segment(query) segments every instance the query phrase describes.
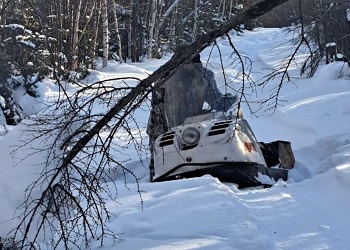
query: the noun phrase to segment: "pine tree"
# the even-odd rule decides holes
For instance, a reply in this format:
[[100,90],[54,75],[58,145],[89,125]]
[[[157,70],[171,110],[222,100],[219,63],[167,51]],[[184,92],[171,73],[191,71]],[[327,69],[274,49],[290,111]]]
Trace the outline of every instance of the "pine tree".
[[0,80],[0,95],[2,99],[1,105],[0,105],[8,125],[17,125],[23,118],[22,108],[18,103],[18,101],[14,95],[15,91],[21,88],[25,89],[25,93],[34,98],[40,96],[37,92],[38,85],[42,78],[49,73],[49,68],[45,65],[49,65],[49,58],[45,50],[45,44],[42,42],[46,40],[44,36],[26,29],[23,25],[17,24],[7,24],[0,27],[0,39],[1,43],[0,48],[0,63],[1,67]]

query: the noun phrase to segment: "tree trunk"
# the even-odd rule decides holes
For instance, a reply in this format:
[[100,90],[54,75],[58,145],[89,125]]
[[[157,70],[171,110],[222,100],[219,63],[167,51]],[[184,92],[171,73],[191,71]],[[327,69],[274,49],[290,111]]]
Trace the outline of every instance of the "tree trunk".
[[120,63],[122,63],[122,59],[123,57],[122,53],[121,40],[120,36],[119,29],[118,21],[116,11],[116,6],[115,1],[112,1],[112,9],[114,23],[114,27],[116,34],[116,42],[118,47],[117,51],[120,61]]
[[195,41],[197,36],[198,22],[198,0],[195,0],[194,5],[194,15],[193,30],[193,35],[192,42],[194,42]]
[[222,9],[223,1],[225,0],[220,0],[217,12],[218,17],[220,13],[220,11],[221,7]]
[[222,12],[222,16],[221,16],[223,20],[225,16],[226,2],[226,0],[224,0],[223,3]]
[[107,2],[107,0],[103,0],[102,4],[101,15],[102,20],[103,38],[103,58],[102,67],[106,67],[107,66],[109,47],[109,40],[108,21]]
[[4,12],[3,7],[4,9],[3,2],[4,1],[0,0],[0,12],[1,10],[0,17],[0,23],[3,23],[1,24],[5,23],[3,19],[3,14]]
[[[143,80],[133,89],[126,95],[119,100],[85,135],[75,143],[64,159],[62,163],[57,170],[66,168],[76,156],[87,144],[93,137],[97,134],[118,114],[138,98],[142,101],[148,96],[152,88],[152,84],[155,83],[155,88],[160,87],[165,80],[171,75],[172,71],[195,55],[199,53],[216,40],[215,39],[224,35],[238,25],[262,15],[268,12],[279,5],[289,0],[264,0],[256,4],[255,4],[241,14],[236,16],[216,29],[208,32],[204,35],[199,36],[196,41],[181,50],[181,53],[174,54],[171,59],[152,74]],[[122,117],[128,115],[131,111],[129,110],[124,113]]]
[[149,35],[147,53],[147,58],[150,59],[152,58],[153,45],[154,43],[153,41],[157,38],[155,37],[154,39],[154,33],[156,17],[157,14],[156,9],[156,0],[151,0],[150,17],[150,22],[148,32],[149,30]]
[[169,35],[170,43],[170,48],[174,50],[175,50],[176,44],[176,12],[172,14],[170,22],[170,28],[169,26],[170,31]]
[[132,36],[131,43],[131,58],[132,62],[137,62],[139,61],[138,50],[138,43],[139,37],[138,39],[139,29],[138,25],[139,9],[139,0],[135,0],[133,1],[132,14],[132,19],[131,38]]
[[175,0],[171,6],[170,6],[161,19],[159,26],[159,30],[162,27],[166,19],[172,12],[177,6],[181,0]]
[[[96,0],[91,0],[89,1],[85,1],[85,3],[83,6],[83,11],[81,16],[86,18],[82,26],[80,31],[81,35],[79,39],[79,44],[82,44],[82,48],[79,52],[79,55],[82,61],[79,63],[83,62],[86,69],[95,69],[94,59],[95,61],[95,51],[96,47],[94,44],[96,41],[95,37],[97,36],[96,31],[94,31],[94,27],[96,21],[94,18],[94,14],[96,11]],[[97,28],[96,29],[98,32],[98,28]]]
[[94,18],[93,25],[94,29],[92,33],[93,33],[92,39],[91,40],[92,44],[92,48],[90,52],[90,58],[94,60],[96,58],[97,44],[98,33],[100,24],[100,16],[101,2],[102,1],[98,0],[93,4],[95,5],[94,10]]
[[72,61],[71,66],[71,70],[72,70],[76,71],[78,68],[78,54],[79,34],[79,28],[80,14],[81,4],[81,0],[76,0],[75,2],[74,0],[73,12],[74,14],[73,15],[74,17],[72,27],[73,25],[72,48],[71,46],[72,51],[71,55],[72,55],[71,59]]
[[153,51],[155,51],[155,55],[158,58],[160,58],[159,51],[159,39],[160,25],[160,21],[159,23],[160,16],[162,12],[163,0],[157,0],[157,13],[154,30],[154,36],[155,44],[153,46]]
[[230,0],[230,5],[228,14],[228,18],[230,19],[232,14],[233,2],[233,0]]

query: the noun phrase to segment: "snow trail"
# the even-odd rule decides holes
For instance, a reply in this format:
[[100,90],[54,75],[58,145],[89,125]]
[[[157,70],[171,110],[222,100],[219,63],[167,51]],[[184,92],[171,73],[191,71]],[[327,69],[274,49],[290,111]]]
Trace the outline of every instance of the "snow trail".
[[[334,80],[335,71],[333,66],[332,77],[327,77],[328,65],[313,79],[295,79],[294,84],[286,85],[282,91],[282,96],[290,102],[278,109],[271,116],[250,117],[245,110],[246,117],[260,141],[270,141],[278,139],[290,140],[294,149],[297,161],[295,168],[290,172],[290,178],[287,182],[279,181],[271,188],[265,189],[259,188],[240,190],[235,185],[221,183],[216,179],[209,176],[184,180],[160,183],[141,182],[142,196],[144,200],[143,210],[139,202],[139,195],[119,190],[121,206],[114,208],[117,217],[113,223],[118,231],[123,233],[116,246],[122,249],[254,249],[306,249],[346,249],[349,222],[347,212],[350,206],[349,185],[350,140],[346,122],[339,124],[339,118],[346,116],[346,120],[350,121],[345,103],[348,98],[348,82],[341,80]],[[252,57],[254,79],[258,79],[279,63],[290,51],[289,38],[278,29],[262,29],[254,32],[249,32],[233,38],[242,54]],[[147,166],[140,167],[140,163],[133,166],[138,176],[147,176]],[[212,52],[209,67],[213,68],[219,63],[217,54]],[[219,68],[214,73],[223,92],[224,88],[220,83],[223,77]],[[142,62],[139,66],[152,71],[152,66]],[[209,50],[205,50],[201,55],[204,62],[209,55]],[[298,71],[297,64],[290,72],[297,77]],[[228,75],[234,73],[233,69],[227,68]],[[270,83],[271,88],[277,84],[278,80]],[[229,58],[230,54],[223,53],[224,58]],[[222,40],[222,48],[228,45]],[[280,43],[286,47],[280,48]]]

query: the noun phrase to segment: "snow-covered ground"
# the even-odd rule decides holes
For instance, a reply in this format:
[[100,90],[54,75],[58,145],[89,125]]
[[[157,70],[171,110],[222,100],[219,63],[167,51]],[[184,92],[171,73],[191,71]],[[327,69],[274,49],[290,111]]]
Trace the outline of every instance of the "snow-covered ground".
[[[267,142],[279,139],[291,141],[297,162],[287,182],[279,181],[270,188],[239,189],[233,184],[223,183],[208,175],[198,178],[186,179],[160,183],[148,183],[148,170],[140,161],[135,151],[131,148],[127,152],[132,160],[127,165],[140,177],[144,177],[139,183],[142,196],[142,203],[132,176],[126,178],[130,181],[125,188],[123,181],[118,182],[118,200],[108,200],[107,206],[112,213],[116,215],[108,224],[118,235],[119,239],[115,242],[107,241],[103,249],[150,249],[154,250],[171,249],[235,249],[239,250],[282,249],[304,250],[315,249],[349,249],[350,212],[350,87],[349,70],[344,63],[333,63],[321,67],[313,78],[307,79],[299,77],[297,64],[289,71],[295,82],[285,85],[281,93],[282,100],[286,100],[273,114],[265,115],[261,112],[259,117],[249,115],[247,107],[243,107],[243,113],[253,129],[258,140]],[[259,79],[272,68],[280,64],[282,59],[292,48],[287,41],[291,37],[280,29],[260,29],[231,37],[238,50],[253,61],[252,78]],[[7,220],[11,215],[23,196],[18,196],[30,181],[28,177],[36,166],[19,164],[16,168],[13,167],[17,160],[10,157],[11,146],[19,143],[16,139],[23,127],[19,126],[12,129],[0,142],[1,173],[0,178],[0,220]],[[159,60],[152,60],[141,63],[119,64],[111,61],[107,68],[93,72],[87,81],[92,81],[123,76],[145,77],[165,62],[169,57]],[[219,52],[207,49],[200,54],[204,62],[211,53],[210,65],[214,70],[220,88],[224,93],[223,76],[220,66]],[[231,51],[226,40],[220,40],[219,43],[225,64],[229,61]],[[270,95],[268,91],[278,84],[278,80],[273,80],[267,88],[254,99],[262,98]],[[137,119],[140,124],[146,124],[148,117],[148,111],[137,112]],[[0,235],[7,231],[9,224],[0,224]],[[98,241],[92,243],[92,249],[101,249]],[[233,77],[235,69],[227,69],[228,77]],[[294,62],[301,60],[304,56],[299,53]],[[51,86],[50,95],[56,90]],[[17,154],[29,152],[24,149]],[[112,188],[116,188],[109,183],[105,183]],[[121,181],[123,177],[116,175]]]

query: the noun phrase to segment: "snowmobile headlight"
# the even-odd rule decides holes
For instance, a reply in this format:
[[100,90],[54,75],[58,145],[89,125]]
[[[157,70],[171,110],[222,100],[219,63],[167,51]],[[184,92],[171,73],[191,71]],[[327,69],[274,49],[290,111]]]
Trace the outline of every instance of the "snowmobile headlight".
[[184,131],[182,134],[182,138],[185,143],[190,144],[194,144],[198,142],[200,138],[200,134],[199,130],[198,130],[194,128],[190,127],[185,130]]

